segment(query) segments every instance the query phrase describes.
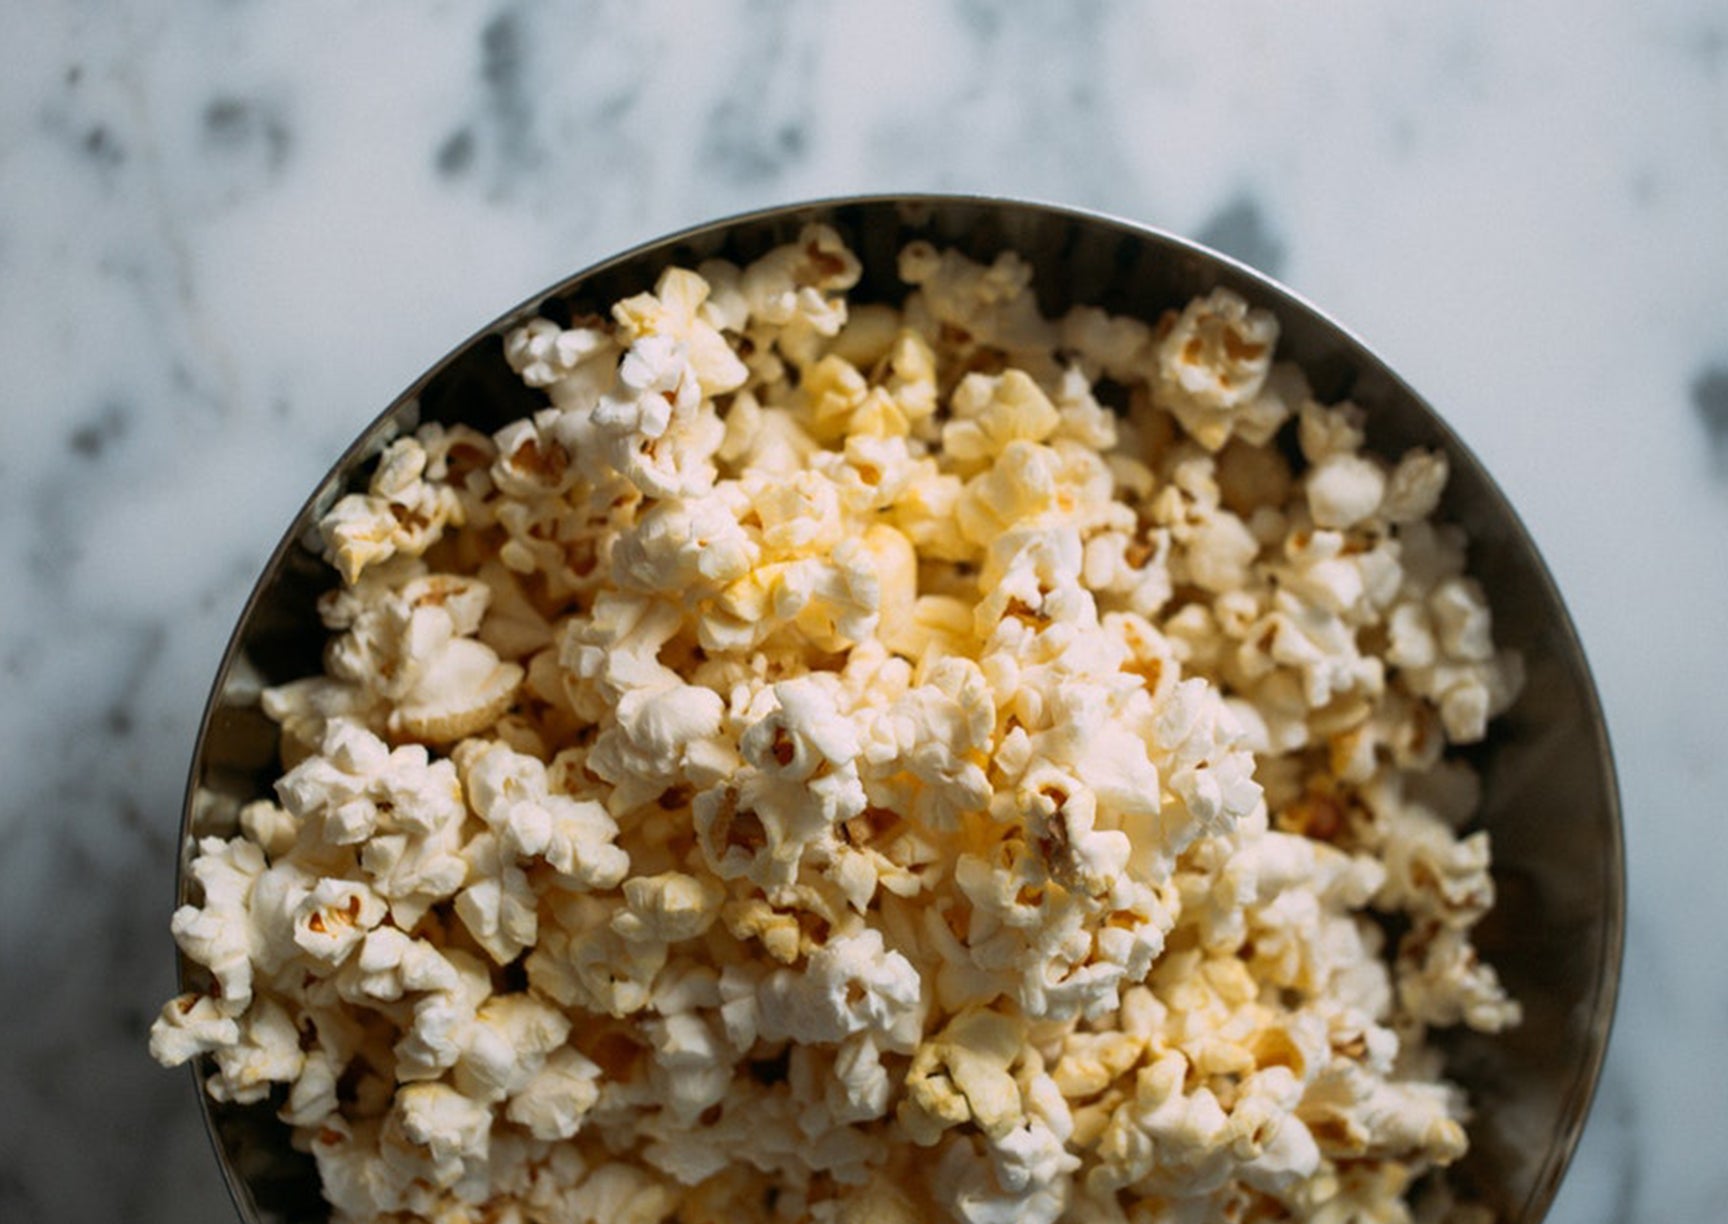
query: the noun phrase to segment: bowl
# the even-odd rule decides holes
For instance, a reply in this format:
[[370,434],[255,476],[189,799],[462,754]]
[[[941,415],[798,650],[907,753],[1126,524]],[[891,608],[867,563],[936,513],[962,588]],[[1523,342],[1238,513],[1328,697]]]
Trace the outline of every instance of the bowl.
[[[1444,451],[1452,472],[1440,513],[1469,531],[1472,569],[1490,598],[1498,639],[1523,653],[1528,677],[1520,698],[1471,757],[1484,782],[1479,822],[1493,837],[1498,902],[1475,941],[1524,1010],[1523,1024],[1498,1036],[1453,1031],[1441,1037],[1450,1075],[1472,1094],[1471,1151],[1446,1175],[1506,1220],[1533,1224],[1547,1212],[1582,1130],[1608,1042],[1621,962],[1624,919],[1624,856],[1615,776],[1597,695],[1566,608],[1530,536],[1493,480],[1441,416],[1351,333],[1287,289],[1243,264],[1170,234],[1110,217],[1042,204],[975,197],[877,196],[823,201],[769,209],[714,222],[643,245],[562,280],[464,340],[361,431],[299,513],[264,567],[221,661],[196,742],[183,815],[178,900],[189,897],[188,866],[197,837],[232,834],[241,804],[269,793],[277,766],[275,726],[257,708],[259,689],[318,671],[324,635],[313,605],[335,576],[317,555],[314,525],[335,499],[359,484],[370,462],[390,440],[426,421],[464,421],[488,432],[540,406],[504,362],[503,335],[535,315],[568,319],[649,287],[662,268],[720,256],[742,264],[820,220],[839,230],[864,265],[853,301],[896,300],[904,294],[894,268],[901,245],[919,237],[984,260],[1010,248],[1028,260],[1045,314],[1082,302],[1149,320],[1219,285],[1275,312],[1281,324],[1280,355],[1300,362],[1324,403],[1348,396],[1368,411],[1369,449],[1391,456],[1415,444]],[[309,1159],[292,1151],[270,1109],[213,1102],[197,1092],[218,1159],[241,1218],[260,1223],[327,1219]],[[182,981],[196,980],[196,968],[181,960]]]

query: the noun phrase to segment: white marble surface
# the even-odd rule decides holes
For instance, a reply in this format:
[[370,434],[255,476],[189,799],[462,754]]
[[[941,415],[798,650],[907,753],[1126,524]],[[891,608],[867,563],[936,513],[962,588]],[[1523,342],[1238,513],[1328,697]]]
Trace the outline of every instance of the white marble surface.
[[260,0],[0,1],[0,604],[0,988],[0,1220],[229,1220],[186,1075],[157,1070],[142,1050],[146,1022],[173,985],[167,926],[179,793],[200,707],[232,621],[278,533],[351,434],[453,341],[543,284],[627,244],[746,207],[859,190],[967,190],[1089,205],[1210,240],[1259,264],[1353,325],[1450,416],[1519,506],[1568,596],[1609,712],[1627,810],[1632,898],[1625,985],[1612,1053],[1584,1145],[1551,1220],[1713,1222],[1727,1213],[1728,965],[1724,964],[1728,686],[1728,10],[1710,0],[1395,5],[1048,3],[851,3],[265,3]]

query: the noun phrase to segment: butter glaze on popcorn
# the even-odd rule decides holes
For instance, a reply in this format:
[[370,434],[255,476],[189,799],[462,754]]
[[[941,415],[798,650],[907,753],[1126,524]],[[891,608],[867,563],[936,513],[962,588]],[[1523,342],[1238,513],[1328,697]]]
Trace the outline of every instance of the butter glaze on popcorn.
[[[963,1220],[1397,1218],[1411,1182],[1464,1152],[1464,1101],[1439,1075],[1426,1028],[1462,1022],[1492,1032],[1519,1017],[1468,936],[1492,901],[1486,835],[1457,836],[1470,799],[1442,752],[1480,736],[1518,689],[1518,660],[1497,650],[1457,532],[1431,521],[1446,466],[1421,450],[1390,463],[1364,451],[1359,410],[1314,403],[1300,370],[1275,360],[1277,319],[1220,289],[1150,325],[1085,307],[1045,320],[1015,255],[986,266],[918,242],[902,251],[903,305],[850,305],[860,265],[831,230],[815,227],[746,268],[709,261],[565,329],[538,319],[506,337],[506,359],[549,406],[490,435],[433,425],[388,447],[366,489],[339,500],[322,522],[328,557],[345,581],[320,607],[332,635],[324,673],[265,693],[290,769],[232,839],[207,838],[192,869],[203,899],[174,915],[174,936],[212,985],[168,1003],[151,1036],[163,1062],[213,1054],[218,1099],[282,1099],[282,1115],[317,1161],[336,1218]],[[1094,394],[1105,376],[1130,391],[1120,416]],[[1409,931],[1391,948],[1373,912],[1407,916]]]

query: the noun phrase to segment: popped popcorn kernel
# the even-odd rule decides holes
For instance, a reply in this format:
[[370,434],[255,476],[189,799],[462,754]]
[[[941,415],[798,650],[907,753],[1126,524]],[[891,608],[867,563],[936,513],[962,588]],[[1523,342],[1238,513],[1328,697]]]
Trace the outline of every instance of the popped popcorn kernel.
[[191,979],[151,1026],[150,1051],[162,1063],[197,1062],[214,1099],[269,1105],[315,1162],[334,1219],[915,1222],[1405,1218],[1411,1187],[1467,1151],[1466,1108],[1428,1033],[1460,1024],[1491,1034],[1519,1022],[1520,1010],[1471,940],[1495,898],[1488,835],[1470,827],[1479,786],[1449,748],[1481,739],[1523,683],[1443,505],[1445,456],[1366,450],[1366,408],[1317,402],[1303,370],[1278,357],[1278,319],[1224,288],[1142,321],[1081,304],[1047,319],[1030,263],[1011,251],[986,262],[916,241],[899,252],[900,301],[857,301],[863,266],[833,227],[813,226],[751,262],[676,266],[600,314],[522,322],[502,336],[503,360],[542,406],[490,433],[431,423],[384,446],[366,486],[336,500],[318,525],[339,582],[318,604],[329,637],[322,672],[265,690],[259,704],[281,729],[279,781],[239,809],[234,832],[192,846],[191,895],[170,923]]
[[1278,332],[1277,320],[1269,311],[1251,307],[1233,291],[1220,288],[1191,302],[1167,323],[1152,352],[1151,390],[1156,401],[1171,412],[1193,438],[1209,451],[1219,451],[1234,433],[1240,432],[1251,441],[1262,442],[1282,423],[1289,410],[1279,397],[1258,398],[1269,376]]

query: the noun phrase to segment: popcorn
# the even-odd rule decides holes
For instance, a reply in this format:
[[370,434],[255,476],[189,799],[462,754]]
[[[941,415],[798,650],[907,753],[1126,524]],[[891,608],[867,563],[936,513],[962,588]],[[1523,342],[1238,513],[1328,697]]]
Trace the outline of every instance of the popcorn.
[[247,1011],[238,1042],[227,1044],[212,1052],[218,1073],[206,1081],[206,1088],[213,1099],[244,1104],[265,1100],[274,1085],[293,1082],[300,1077],[304,1064],[304,1054],[300,1047],[300,1035],[293,1018],[282,1004],[273,999],[259,997]]
[[921,986],[917,970],[900,952],[885,950],[881,932],[869,928],[857,935],[838,938],[813,953],[802,973],[780,968],[769,975],[760,988],[759,1036],[768,1040],[789,1039],[808,1044],[835,1043],[858,1032],[879,1034],[891,1048],[907,1046],[909,1025],[915,1034],[921,1000]]
[[624,338],[634,345],[647,337],[667,337],[680,343],[684,348],[689,367],[702,394],[709,397],[737,389],[748,378],[748,372],[721,333],[701,311],[710,291],[707,282],[691,271],[674,267],[663,272],[653,295],[638,295],[617,304],[612,311]]
[[150,1051],[153,1058],[167,1065],[176,1065],[202,1055],[239,1044],[241,1029],[237,1019],[224,1011],[218,999],[194,993],[187,993],[170,1000],[162,1010],[150,1033]]
[[743,487],[729,483],[705,494],[660,502],[641,515],[635,527],[617,538],[613,563],[621,586],[646,592],[683,591],[698,594],[717,590],[748,575],[761,559],[762,544],[739,524],[750,508]]
[[[226,1015],[245,1008],[252,996],[254,933],[246,917],[252,887],[265,869],[264,856],[255,844],[244,839],[203,838],[190,871],[203,896],[203,906],[183,905],[175,911],[171,921],[171,932],[185,957],[209,971]],[[191,1016],[191,1009],[180,1008],[182,1016]]]
[[312,959],[328,968],[338,966],[385,917],[387,903],[365,883],[326,878],[307,892],[296,908],[293,921],[295,943]]
[[958,1140],[947,1146],[933,1176],[944,1204],[952,1218],[971,1224],[1014,1224],[1020,1220],[1051,1224],[1063,1215],[1068,1195],[1067,1175],[1079,1166],[1079,1159],[1065,1150],[1046,1129],[1029,1127],[1012,1135],[1024,1135],[1014,1156],[994,1163],[980,1159],[975,1142]]
[[584,1118],[598,1100],[599,1094],[596,1083],[601,1073],[599,1066],[574,1049],[563,1047],[554,1051],[547,1060],[511,1098],[505,1110],[506,1119],[522,1127],[537,1140],[550,1141],[572,1138],[581,1128]]
[[327,560],[337,568],[347,582],[353,583],[366,568],[395,556],[419,557],[439,537],[447,525],[462,523],[465,514],[460,497],[449,485],[424,481],[429,460],[427,450],[417,438],[398,438],[385,449],[373,474],[367,494],[349,494],[338,500],[319,523]]
[[477,1010],[465,1040],[463,1051],[454,1067],[451,1082],[460,1093],[471,1100],[494,1103],[517,1094],[532,1084],[549,1055],[563,1048],[571,1028],[571,1020],[558,1008],[527,993],[490,996]]
[[508,964],[536,942],[538,931],[538,900],[525,872],[514,861],[496,835],[487,833],[475,836],[462,851],[468,865],[468,883],[456,896],[453,910],[471,936],[498,965]]
[[1025,260],[1010,252],[985,263],[920,242],[901,251],[902,303],[852,301],[863,267],[833,229],[814,225],[750,263],[673,267],[602,315],[526,321],[503,336],[503,358],[543,406],[491,433],[430,424],[385,446],[366,488],[338,499],[319,523],[324,554],[342,580],[318,605],[329,634],[323,672],[265,690],[259,703],[283,732],[276,795],[242,804],[233,834],[199,841],[172,929],[194,976],[151,1026],[151,1053],[166,1064],[197,1060],[216,1100],[270,1104],[316,1162],[335,1219],[973,1221],[1404,1218],[1411,1183],[1465,1152],[1463,1095],[1446,1081],[1429,1030],[1459,1024],[1495,1033],[1520,1013],[1471,938],[1494,899],[1488,839],[1470,827],[1478,786],[1447,748],[1481,738],[1521,685],[1456,529],[1436,520],[1448,471],[1443,454],[1370,454],[1361,406],[1317,403],[1303,371],[1276,358],[1277,319],[1223,288],[1149,323],[1082,305],[1045,319]]
[[382,725],[393,735],[430,743],[449,743],[490,725],[509,708],[524,673],[519,666],[505,662],[475,637],[489,600],[489,589],[476,579],[425,574],[418,565],[375,567],[352,587],[334,592],[320,608],[328,627],[347,631],[331,645],[327,666],[334,677],[367,690],[383,712]]
[[586,326],[562,329],[548,319],[534,319],[509,334],[505,341],[505,357],[512,369],[531,387],[552,387],[568,381],[587,363],[612,348],[612,341],[606,329],[600,326]]
[[906,811],[923,826],[939,831],[955,827],[965,812],[984,810],[993,794],[981,760],[992,745],[996,719],[995,701],[980,667],[967,658],[951,656],[935,662],[920,682],[873,715],[861,750],[866,772],[865,791],[878,806]]
[[338,993],[359,1001],[395,1002],[409,992],[430,989],[454,990],[458,980],[456,970],[428,940],[412,938],[396,926],[384,925],[369,931],[361,942],[358,953],[344,966],[348,972],[336,977]]
[[483,1157],[491,1133],[492,1111],[483,1103],[469,1098],[450,1085],[434,1082],[410,1084],[399,1090],[385,1128],[386,1141],[395,1137],[424,1156],[423,1173],[436,1184],[451,1185],[463,1174],[466,1160]]
[[1098,1143],[1100,1162],[1087,1174],[1091,1188],[1108,1190],[1148,1182],[1178,1194],[1209,1190],[1230,1162],[1229,1119],[1212,1090],[1204,1086],[1188,1093],[1183,1086],[1190,1063],[1181,1053],[1169,1050],[1138,1071],[1132,1097],[1116,1109]]
[[1336,529],[1350,527],[1375,513],[1385,495],[1386,479],[1379,466],[1369,458],[1348,451],[1326,455],[1311,469],[1306,480],[1307,505],[1315,523],[1322,528]]
[[552,793],[547,768],[539,759],[519,753],[501,743],[481,747],[475,744],[464,773],[469,805],[496,833],[502,851],[519,861],[540,859],[556,872],[560,886],[573,890],[606,889],[617,885],[629,869],[628,855],[615,844],[618,826],[600,803]]
[[1251,307],[1232,291],[1220,288],[1186,306],[1157,340],[1153,352],[1152,391],[1156,400],[1174,415],[1189,434],[1209,451],[1217,451],[1238,430],[1251,442],[1263,442],[1281,424],[1288,409],[1278,398],[1257,399],[1267,379],[1278,332],[1277,320],[1267,311]]
[[972,462],[991,460],[1017,439],[1040,444],[1048,439],[1062,422],[1059,413],[1035,382],[1025,372],[1010,369],[997,377],[969,373],[954,390],[951,401],[952,418],[942,429],[942,447],[962,471]]
[[1497,1032],[1520,1022],[1521,1010],[1516,1002],[1508,998],[1492,967],[1480,961],[1463,933],[1456,927],[1439,925],[1415,929],[1401,946],[1397,963],[1399,1000],[1406,1013],[1422,1024],[1438,1028],[1462,1023],[1478,1031]]
[[907,1077],[907,1092],[898,1117],[912,1141],[931,1145],[947,1128],[973,1123],[989,1138],[1000,1138],[1012,1130],[1024,1111],[1019,1088],[1010,1070],[1025,1045],[1023,1025],[1011,1017],[993,1010],[972,1010],[954,1019],[937,1039],[921,1044]]
[[1031,286],[1032,269],[1028,263],[1012,252],[1005,252],[988,266],[977,264],[954,250],[938,251],[927,243],[914,241],[903,248],[898,262],[901,279],[918,289],[906,310],[915,317],[925,311],[936,328],[947,330],[949,343],[999,349],[1015,356],[1027,356],[1052,347],[1056,329],[1041,316]]

